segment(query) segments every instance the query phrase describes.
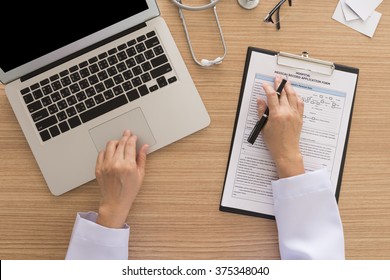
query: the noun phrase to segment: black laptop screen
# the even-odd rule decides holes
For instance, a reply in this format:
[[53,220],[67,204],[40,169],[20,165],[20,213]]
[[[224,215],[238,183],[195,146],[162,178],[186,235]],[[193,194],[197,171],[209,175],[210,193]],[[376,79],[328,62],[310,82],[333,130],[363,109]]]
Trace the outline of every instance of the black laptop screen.
[[115,1],[84,3],[77,1],[50,1],[45,4],[40,1],[28,1],[24,3],[19,1],[9,1],[2,4],[2,10],[9,14],[13,21],[6,21],[4,17],[2,19],[1,35],[2,39],[0,55],[0,68],[6,72],[82,38],[118,22],[146,10],[148,7],[145,0],[135,0],[126,2]]

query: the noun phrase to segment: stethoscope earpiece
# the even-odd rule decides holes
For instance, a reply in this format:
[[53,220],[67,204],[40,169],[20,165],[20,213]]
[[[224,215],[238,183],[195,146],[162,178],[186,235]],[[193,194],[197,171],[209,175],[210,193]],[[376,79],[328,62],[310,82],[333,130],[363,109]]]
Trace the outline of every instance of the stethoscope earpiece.
[[[183,5],[181,0],[171,0],[179,9],[179,15],[182,21],[188,44],[194,61],[199,65],[203,67],[209,67],[213,65],[220,64],[225,57],[227,52],[227,49],[218,17],[216,10],[216,4],[221,0],[210,0],[209,4],[201,6],[195,6],[197,7],[191,6]],[[215,17],[217,24],[219,30],[220,36],[224,50],[224,54],[222,57],[218,57],[213,60],[203,59],[199,62],[194,53],[190,38],[186,24],[184,15],[182,10],[196,11],[200,11],[205,10],[213,7]]]

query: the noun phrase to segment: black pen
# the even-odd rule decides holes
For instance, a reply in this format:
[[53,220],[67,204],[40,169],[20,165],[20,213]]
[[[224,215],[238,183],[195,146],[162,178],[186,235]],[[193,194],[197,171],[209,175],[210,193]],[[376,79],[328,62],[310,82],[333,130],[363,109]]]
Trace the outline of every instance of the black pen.
[[[261,118],[256,124],[249,136],[247,140],[247,141],[253,145],[259,134],[261,130],[264,126],[266,123],[268,119],[269,110],[268,107],[267,107]],[[287,81],[286,79],[283,79],[277,90],[278,97],[279,97]]]

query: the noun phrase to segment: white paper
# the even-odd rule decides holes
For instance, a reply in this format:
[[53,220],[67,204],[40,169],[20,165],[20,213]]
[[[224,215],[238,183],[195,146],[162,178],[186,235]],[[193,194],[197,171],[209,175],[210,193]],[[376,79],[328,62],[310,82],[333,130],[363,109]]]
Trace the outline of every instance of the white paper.
[[271,156],[260,135],[253,145],[247,142],[248,137],[259,118],[257,114],[257,97],[266,99],[262,84],[265,82],[273,85],[275,75],[279,74],[288,78],[294,88],[304,101],[305,105],[304,110],[303,127],[301,135],[300,146],[306,171],[316,170],[325,167],[329,172],[335,193],[336,191],[341,167],[356,83],[357,75],[352,73],[336,70],[329,76],[278,65],[275,56],[256,52],[252,52],[251,61],[249,66],[236,129],[221,202],[221,206],[274,216],[273,198],[271,180],[278,179],[276,168]]
[[373,12],[369,18],[365,21],[359,19],[351,21],[346,21],[346,20],[343,13],[341,5],[341,2],[339,2],[336,8],[332,18],[337,21],[363,34],[372,38],[374,34],[381,18],[382,14],[376,11]]
[[346,21],[357,20],[355,19],[360,19],[360,17],[344,2],[347,0],[340,0],[342,8]]
[[364,21],[366,21],[375,10],[381,3],[384,0],[346,0],[345,3]]

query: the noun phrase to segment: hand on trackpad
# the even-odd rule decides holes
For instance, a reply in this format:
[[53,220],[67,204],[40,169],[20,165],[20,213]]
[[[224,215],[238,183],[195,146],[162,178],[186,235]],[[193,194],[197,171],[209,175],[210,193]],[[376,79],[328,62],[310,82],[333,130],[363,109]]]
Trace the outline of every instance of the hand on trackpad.
[[113,140],[120,139],[123,133],[123,131],[127,129],[137,136],[138,139],[137,144],[137,151],[145,144],[149,144],[149,147],[153,146],[156,142],[154,137],[144,116],[140,108],[137,108],[119,116],[100,125],[91,129],[89,132],[97,150],[99,151],[104,150],[108,141]]

